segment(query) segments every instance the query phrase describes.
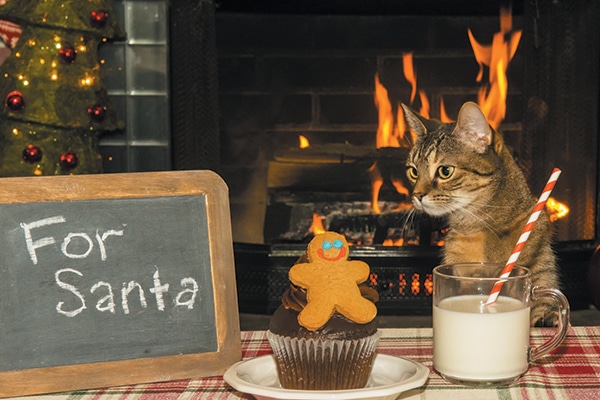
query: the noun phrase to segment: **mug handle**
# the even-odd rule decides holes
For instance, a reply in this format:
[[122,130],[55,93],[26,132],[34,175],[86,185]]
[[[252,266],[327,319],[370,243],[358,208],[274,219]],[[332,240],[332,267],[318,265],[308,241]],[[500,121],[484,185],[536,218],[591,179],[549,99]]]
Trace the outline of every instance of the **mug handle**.
[[558,312],[559,316],[555,334],[551,338],[541,345],[530,349],[529,361],[534,361],[545,355],[556,348],[564,339],[566,335],[569,323],[570,309],[569,302],[562,292],[557,289],[536,286],[532,288],[532,294],[531,299],[535,301],[542,298],[549,298],[555,301],[558,305]]

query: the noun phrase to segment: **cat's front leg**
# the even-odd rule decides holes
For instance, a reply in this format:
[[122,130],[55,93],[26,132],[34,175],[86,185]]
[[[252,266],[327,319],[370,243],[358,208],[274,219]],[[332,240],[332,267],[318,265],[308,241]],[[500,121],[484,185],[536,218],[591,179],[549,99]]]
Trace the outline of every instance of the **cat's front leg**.
[[544,299],[535,302],[532,306],[530,316],[531,326],[540,327],[552,327],[557,326],[558,322],[558,311],[556,307],[552,301],[548,301]]

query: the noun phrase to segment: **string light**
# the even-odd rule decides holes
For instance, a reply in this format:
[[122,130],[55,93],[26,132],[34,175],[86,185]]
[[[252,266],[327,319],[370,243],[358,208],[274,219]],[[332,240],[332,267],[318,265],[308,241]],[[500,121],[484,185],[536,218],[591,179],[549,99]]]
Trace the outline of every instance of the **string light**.
[[92,77],[87,76],[87,77],[82,78],[80,81],[81,86],[92,86],[94,82],[94,78]]
[[[37,160],[44,150],[44,159],[52,155],[51,148],[59,149],[73,138],[82,137],[80,127],[89,129],[90,134],[84,132],[83,137],[97,138],[99,132],[122,129],[123,123],[112,118],[104,122],[108,101],[103,94],[90,93],[95,100],[92,107],[94,112],[89,122],[78,121],[78,104],[72,104],[72,91],[90,92],[90,88],[102,84],[99,65],[89,66],[95,58],[81,58],[76,53],[88,53],[88,47],[86,43],[90,40],[90,52],[94,52],[101,37],[88,29],[76,33],[69,27],[71,11],[89,7],[78,2],[64,2],[58,6],[67,11],[67,16],[54,9],[49,15],[22,15],[21,26],[34,24],[27,38],[20,35],[24,29],[18,31],[22,41],[11,48],[13,61],[8,72],[5,68],[0,75],[5,89],[10,88],[11,93],[3,93],[4,106],[9,120],[18,119],[13,125],[5,125],[5,132],[16,142],[23,141],[22,159],[10,162],[8,157],[0,162],[0,169],[5,171],[38,175],[100,172],[100,166],[95,161],[88,163],[86,142],[62,149],[60,160]],[[111,22],[109,31],[120,37],[125,33],[109,19],[109,13],[103,10],[95,10],[89,23],[91,28],[105,28]],[[50,26],[58,33],[49,33],[47,27],[37,35],[32,34],[45,23],[62,17],[61,26]],[[54,112],[52,105],[61,102],[74,110]],[[46,118],[51,125],[55,124],[56,117],[60,119],[59,126],[66,127],[69,131],[56,130],[53,126],[47,127],[45,123]],[[21,12],[16,0],[11,0],[7,7]],[[32,129],[28,121],[35,121],[40,127],[39,133]],[[49,96],[37,89],[40,84],[48,88]],[[44,100],[51,102],[49,106],[43,105]],[[71,131],[73,124],[78,124],[78,128]],[[28,98],[37,100],[27,104]],[[81,100],[88,99],[87,95],[82,95]],[[28,164],[24,170],[23,159]],[[87,156],[80,159],[82,153]],[[56,167],[60,163],[60,172]]]

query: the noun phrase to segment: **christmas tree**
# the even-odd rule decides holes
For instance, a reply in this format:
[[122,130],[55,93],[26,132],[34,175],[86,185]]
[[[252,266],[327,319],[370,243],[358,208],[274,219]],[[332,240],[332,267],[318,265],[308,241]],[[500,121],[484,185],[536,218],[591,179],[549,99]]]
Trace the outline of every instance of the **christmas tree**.
[[0,99],[5,102],[0,108],[0,176],[19,176],[97,173],[102,172],[102,158],[97,148],[101,134],[123,130],[124,124],[118,117],[103,86],[97,52],[99,45],[109,39],[117,40],[125,38],[125,33],[118,23],[108,0],[0,0],[0,36],[11,53],[0,67]]

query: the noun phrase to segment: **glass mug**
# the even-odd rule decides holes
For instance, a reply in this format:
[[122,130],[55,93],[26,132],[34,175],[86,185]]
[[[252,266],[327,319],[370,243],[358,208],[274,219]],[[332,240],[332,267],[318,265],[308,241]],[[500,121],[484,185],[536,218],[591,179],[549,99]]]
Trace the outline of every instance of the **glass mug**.
[[[457,263],[437,266],[433,271],[433,366],[447,381],[468,385],[503,385],[513,383],[527,370],[529,363],[540,358],[557,347],[565,337],[569,322],[570,307],[567,299],[559,290],[532,286],[528,269],[516,266],[503,284],[499,297],[493,305],[485,305],[493,286],[499,279],[504,265],[487,263]],[[553,336],[538,347],[530,347],[530,305],[540,299],[550,299],[558,305],[558,324]]]

